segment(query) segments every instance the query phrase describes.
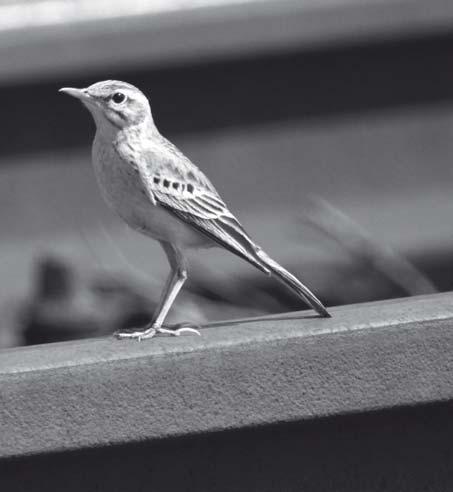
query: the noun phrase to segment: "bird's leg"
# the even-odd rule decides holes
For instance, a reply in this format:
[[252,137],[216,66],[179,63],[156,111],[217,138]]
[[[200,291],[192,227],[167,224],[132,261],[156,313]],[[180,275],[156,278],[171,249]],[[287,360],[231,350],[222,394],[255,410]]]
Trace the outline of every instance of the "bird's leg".
[[163,294],[155,313],[154,318],[150,326],[153,329],[158,333],[168,334],[176,336],[180,335],[186,332],[201,335],[196,329],[186,326],[178,328],[165,328],[162,326],[165,319],[178,294],[186,280],[188,275],[186,261],[181,251],[169,243],[161,242],[162,245],[167,255],[172,272],[169,280],[169,284]]
[[162,325],[170,309],[183,285],[187,278],[187,270],[185,258],[179,250],[169,243],[165,242],[161,242],[163,248],[167,255],[171,270],[152,321],[143,331],[132,331],[118,332],[114,335],[118,338],[131,338],[140,340],[154,337],[158,333],[167,334],[178,336],[184,333],[191,333],[200,335],[199,331],[193,328],[185,326],[173,329],[169,328],[163,328]]

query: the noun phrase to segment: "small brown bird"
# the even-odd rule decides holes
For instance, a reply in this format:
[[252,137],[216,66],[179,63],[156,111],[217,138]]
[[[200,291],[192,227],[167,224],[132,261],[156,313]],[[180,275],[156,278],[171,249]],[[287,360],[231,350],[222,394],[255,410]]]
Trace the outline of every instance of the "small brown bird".
[[148,99],[139,89],[127,83],[119,81],[101,81],[85,89],[63,88],[59,90],[80,99],[92,114],[97,128],[92,149],[92,158],[96,177],[104,199],[132,228],[160,242],[168,258],[171,271],[152,322],[143,330],[120,332],[115,335],[119,338],[147,339],[159,333],[178,335],[185,332],[200,333],[192,327],[163,327],[163,323],[170,308],[187,277],[187,264],[184,253],[187,248],[223,247],[247,261],[266,274],[274,276],[297,294],[323,317],[331,317],[324,306],[309,289],[265,253],[259,246],[255,244],[225,204],[207,177],[179,150],[159,133],[154,123]]

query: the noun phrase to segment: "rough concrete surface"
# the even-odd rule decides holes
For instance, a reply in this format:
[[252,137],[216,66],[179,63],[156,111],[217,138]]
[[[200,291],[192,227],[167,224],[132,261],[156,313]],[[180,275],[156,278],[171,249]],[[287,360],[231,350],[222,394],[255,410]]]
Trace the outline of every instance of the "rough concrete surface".
[[7,457],[157,440],[223,430],[236,430],[259,425],[309,421],[324,417],[447,401],[453,398],[453,298],[450,294],[332,308],[333,319],[322,319],[299,313],[237,323],[218,323],[204,329],[201,337],[159,338],[140,343],[110,339],[100,339],[8,350],[0,352],[0,456]]

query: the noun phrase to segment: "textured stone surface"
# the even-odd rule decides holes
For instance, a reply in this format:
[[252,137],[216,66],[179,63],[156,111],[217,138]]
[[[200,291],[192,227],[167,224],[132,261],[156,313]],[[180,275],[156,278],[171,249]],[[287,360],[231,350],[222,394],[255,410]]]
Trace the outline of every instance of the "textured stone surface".
[[139,491],[256,492],[301,492],[450,492],[453,488],[453,425],[451,404],[439,404],[397,410],[345,416],[293,424],[263,427],[239,431],[213,433],[177,439],[45,455],[26,457],[16,460],[0,460],[0,484],[2,492],[97,491]]
[[0,353],[0,453],[2,457],[128,444],[224,430],[238,430],[264,424],[281,424],[285,422],[309,422],[324,417],[448,401],[453,398],[453,296],[449,294],[332,308],[333,319],[328,320],[297,314],[247,322],[216,324],[203,330],[202,337],[160,338],[140,343],[101,339],[8,350]]

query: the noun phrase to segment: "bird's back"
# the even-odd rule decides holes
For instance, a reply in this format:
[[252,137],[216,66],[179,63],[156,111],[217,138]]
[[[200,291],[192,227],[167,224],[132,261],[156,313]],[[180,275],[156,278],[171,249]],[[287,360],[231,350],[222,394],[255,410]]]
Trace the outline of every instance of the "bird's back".
[[[164,173],[168,173],[178,179],[178,178],[199,188],[205,189],[220,198],[218,193],[214,186],[205,174],[171,142],[159,133],[149,138],[149,147],[152,154],[156,155],[159,169],[157,170]],[[147,164],[154,168],[155,164],[148,161]]]

